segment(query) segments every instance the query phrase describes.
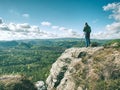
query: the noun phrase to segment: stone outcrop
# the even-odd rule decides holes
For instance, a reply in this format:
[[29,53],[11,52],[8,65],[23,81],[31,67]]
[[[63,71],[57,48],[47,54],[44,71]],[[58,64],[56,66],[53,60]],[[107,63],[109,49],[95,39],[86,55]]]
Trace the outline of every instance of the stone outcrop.
[[4,76],[0,76],[0,90],[37,90],[37,89],[31,81],[24,76],[18,75],[2,75]]
[[102,81],[113,80],[119,79],[120,75],[120,50],[118,49],[111,48],[97,47],[91,47],[87,48],[71,48],[66,50],[56,61],[52,66],[51,71],[50,69],[50,74],[47,79],[46,82],[47,86],[47,90],[97,90],[96,88],[98,84],[97,83]]
[[35,84],[35,85],[37,88],[37,90],[47,90],[45,83],[42,81],[37,81]]

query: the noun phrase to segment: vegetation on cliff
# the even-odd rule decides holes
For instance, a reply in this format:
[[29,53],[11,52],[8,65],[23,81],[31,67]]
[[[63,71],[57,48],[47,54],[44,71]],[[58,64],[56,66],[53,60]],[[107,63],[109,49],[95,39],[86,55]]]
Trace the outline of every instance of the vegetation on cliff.
[[[1,77],[8,74],[9,75],[21,75],[21,74],[27,77],[28,81],[29,79],[31,83],[41,80],[45,81],[49,74],[50,69],[52,65],[63,52],[67,49],[73,47],[83,47],[84,45],[85,44],[83,39],[52,39],[50,40],[31,40],[13,41],[1,41],[0,44],[0,73]],[[117,40],[111,40],[113,41],[107,40],[92,40],[92,45],[93,47],[100,46],[104,45],[107,51],[107,48],[112,48],[110,52],[109,50],[108,53],[111,52],[116,49],[119,50],[120,41],[119,39]],[[95,87],[101,86],[106,84],[107,86],[114,87],[118,86],[119,80],[119,79],[112,79],[107,81],[100,79],[102,80],[96,81],[98,82]],[[101,51],[101,52],[100,56],[99,54],[94,57],[95,59],[99,61],[102,55],[101,56],[102,52],[103,54],[105,53]],[[87,57],[85,57],[82,59],[82,63],[86,64],[87,62]],[[3,83],[0,82],[0,90],[5,87],[4,86]],[[90,86],[92,85],[88,83],[87,87],[94,88]],[[13,86],[15,86],[15,84],[10,84]],[[96,70],[96,72],[98,71],[100,70]],[[7,85],[10,87],[12,86]],[[109,87],[104,86],[107,88]],[[68,62],[70,61],[68,60],[67,60]],[[114,76],[116,77],[117,76],[113,75]],[[100,77],[103,78],[103,76]],[[83,55],[85,54],[84,52]],[[105,61],[104,57],[103,58]],[[97,64],[96,67],[97,69]],[[100,68],[99,66],[98,68]],[[66,69],[65,67],[64,69]],[[83,76],[85,76],[84,74]],[[7,90],[6,88],[5,90]]]

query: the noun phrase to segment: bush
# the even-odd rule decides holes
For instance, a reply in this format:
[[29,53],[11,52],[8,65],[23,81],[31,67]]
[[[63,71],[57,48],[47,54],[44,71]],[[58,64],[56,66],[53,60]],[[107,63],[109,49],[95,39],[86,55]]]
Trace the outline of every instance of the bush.
[[101,81],[96,84],[96,88],[93,90],[120,90],[120,79],[116,79],[118,80],[111,80],[105,81]]
[[111,40],[105,43],[104,47],[110,47],[119,48],[120,46],[120,39],[115,39],[117,40]]
[[95,47],[99,46],[99,43],[97,42],[92,42],[91,45],[91,47]]

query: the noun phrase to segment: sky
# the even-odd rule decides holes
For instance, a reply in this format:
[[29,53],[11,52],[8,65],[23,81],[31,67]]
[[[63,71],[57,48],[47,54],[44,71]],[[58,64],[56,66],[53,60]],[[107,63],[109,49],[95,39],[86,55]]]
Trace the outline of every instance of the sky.
[[84,36],[83,30],[85,22],[87,22],[91,28],[92,30],[91,34],[91,38],[96,39],[116,39],[120,38],[120,0],[0,0],[0,40],[10,40],[31,39],[39,39],[60,38],[83,38]]

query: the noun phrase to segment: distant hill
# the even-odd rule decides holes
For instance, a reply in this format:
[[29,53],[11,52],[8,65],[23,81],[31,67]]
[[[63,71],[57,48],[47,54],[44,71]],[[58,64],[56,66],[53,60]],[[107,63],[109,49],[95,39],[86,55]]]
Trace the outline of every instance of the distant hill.
[[0,41],[0,47],[6,48],[10,47],[14,47],[18,45],[18,42],[16,41]]
[[[49,47],[53,46],[53,47],[57,46],[64,47],[68,48],[76,46],[74,47],[81,47],[85,46],[85,42],[84,39],[76,38],[59,38],[57,39],[40,39],[26,40],[22,40],[8,41],[0,41],[0,48],[10,48],[14,47],[12,48],[16,47],[20,47],[18,48],[23,47],[29,48],[28,47],[30,48],[32,46],[45,46]],[[93,43],[95,43],[100,44],[97,46],[99,46],[103,45],[107,42],[111,40],[103,40],[91,39],[92,44]]]

